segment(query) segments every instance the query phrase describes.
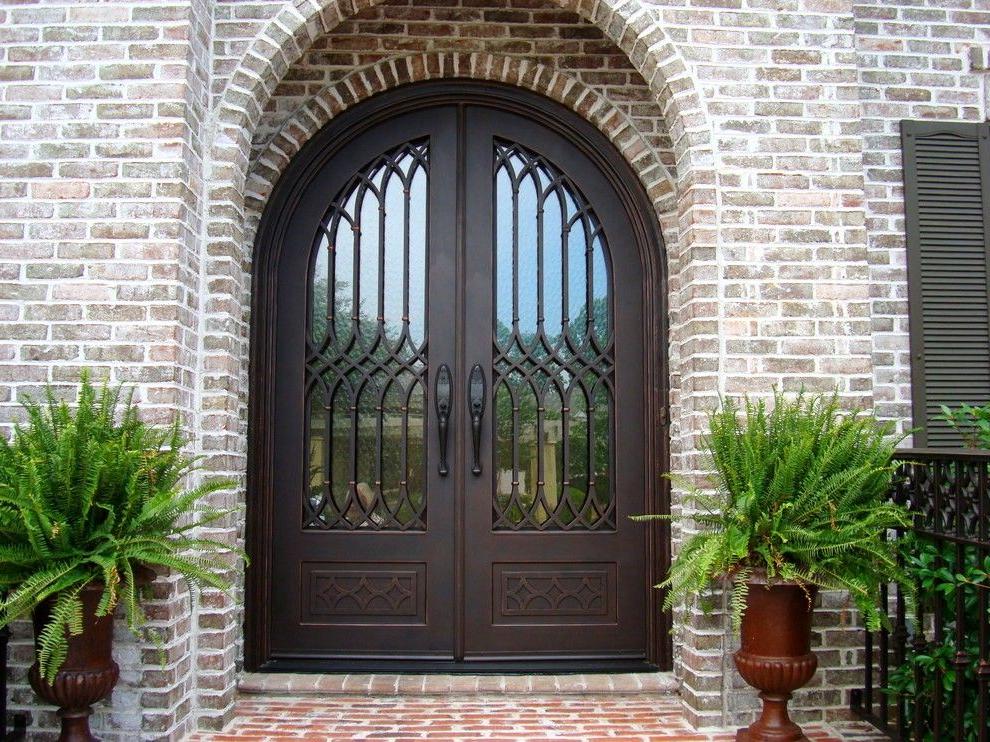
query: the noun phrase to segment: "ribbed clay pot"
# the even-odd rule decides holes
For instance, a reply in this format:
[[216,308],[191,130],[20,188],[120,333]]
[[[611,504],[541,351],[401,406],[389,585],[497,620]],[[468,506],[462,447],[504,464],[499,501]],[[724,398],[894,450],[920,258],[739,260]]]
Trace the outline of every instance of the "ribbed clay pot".
[[788,717],[787,705],[793,692],[807,683],[813,676],[817,667],[817,658],[810,648],[813,602],[817,588],[811,586],[803,588],[795,583],[782,582],[767,583],[765,577],[755,576],[750,579],[746,607],[741,626],[741,649],[734,654],[735,664],[740,674],[747,683],[760,691],[763,707],[761,717],[747,728],[738,730],[736,742],[794,742],[806,740],[801,728]]
[[[96,742],[89,729],[89,717],[92,712],[91,705],[107,697],[112,691],[119,677],[119,667],[112,657],[113,615],[99,617],[95,615],[103,590],[103,583],[87,585],[80,593],[83,609],[83,632],[76,636],[68,635],[68,656],[51,684],[43,678],[37,660],[30,668],[29,681],[36,694],[45,701],[59,707],[58,714],[61,720],[61,733],[58,742]],[[48,620],[55,599],[49,599],[37,606],[33,614],[33,621],[37,647],[37,638]]]

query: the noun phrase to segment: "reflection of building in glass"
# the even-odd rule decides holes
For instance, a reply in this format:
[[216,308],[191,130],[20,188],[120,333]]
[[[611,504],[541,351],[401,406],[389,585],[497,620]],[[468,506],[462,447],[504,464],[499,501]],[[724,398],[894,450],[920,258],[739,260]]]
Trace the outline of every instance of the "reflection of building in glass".
[[[381,480],[376,480],[376,470],[362,471],[358,480],[353,483],[345,477],[350,470],[349,431],[340,442],[328,440],[324,415],[317,419],[310,428],[309,454],[310,468],[310,505],[317,512],[323,498],[328,497],[331,505],[348,522],[359,528],[382,527],[393,516],[402,523],[422,509],[425,492],[422,473],[425,466],[422,432],[424,424],[420,394],[415,396],[421,403],[407,413],[408,427],[405,475],[402,474],[403,434],[407,427],[401,410],[363,411],[358,418],[358,461],[374,462],[378,456],[378,430],[381,425]],[[333,451],[332,459],[327,458],[327,451]],[[409,503],[404,502],[407,490]]]

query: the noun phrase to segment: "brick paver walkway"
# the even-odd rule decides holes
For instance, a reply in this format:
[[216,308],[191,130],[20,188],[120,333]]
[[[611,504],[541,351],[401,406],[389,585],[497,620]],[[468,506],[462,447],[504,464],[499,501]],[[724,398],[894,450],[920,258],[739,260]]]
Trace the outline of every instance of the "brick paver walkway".
[[[694,732],[686,722],[669,673],[615,675],[469,676],[459,675],[248,675],[242,678],[234,722],[221,733],[195,735],[189,742],[244,742],[264,740],[487,740],[491,742],[529,740],[640,740],[681,741],[734,740],[734,732],[704,733]],[[813,742],[884,739],[863,725],[847,724],[840,729],[810,725],[804,730]]]
[[[523,740],[641,740],[682,741],[735,740],[735,732],[703,733],[693,732],[685,719],[678,699],[672,697],[650,698],[642,696],[507,696],[379,697],[339,695],[323,700],[312,697],[243,697],[237,703],[235,723],[222,733],[194,736],[196,742],[227,742],[292,739],[297,740],[482,740],[504,742]],[[816,742],[837,742],[855,737],[841,735],[834,730],[811,726],[804,728],[808,737]]]

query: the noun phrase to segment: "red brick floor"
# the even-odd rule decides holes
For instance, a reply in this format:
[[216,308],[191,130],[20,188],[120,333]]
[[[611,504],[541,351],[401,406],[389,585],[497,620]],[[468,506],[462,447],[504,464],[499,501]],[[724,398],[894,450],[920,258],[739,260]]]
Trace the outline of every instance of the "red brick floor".
[[[386,696],[329,694],[321,699],[314,694],[303,696],[241,696],[237,703],[235,721],[221,733],[195,735],[194,742],[246,742],[250,740],[360,740],[502,740],[663,740],[733,740],[734,732],[702,733],[692,731],[685,719],[678,698],[669,695],[619,694],[572,695],[468,695]],[[852,726],[848,733],[809,725],[805,730],[811,741],[822,742],[870,738],[859,735]]]

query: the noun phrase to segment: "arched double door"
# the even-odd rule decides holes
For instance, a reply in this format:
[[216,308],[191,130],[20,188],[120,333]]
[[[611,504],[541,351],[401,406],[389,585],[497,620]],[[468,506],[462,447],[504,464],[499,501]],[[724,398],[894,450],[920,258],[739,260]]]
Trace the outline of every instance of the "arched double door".
[[265,214],[257,249],[253,379],[250,544],[255,561],[249,586],[249,664],[257,667],[582,668],[663,663],[661,630],[649,586],[667,555],[655,532],[627,516],[657,508],[656,393],[650,353],[659,347],[644,250],[653,248],[634,211],[638,198],[608,143],[565,111],[532,96],[464,83],[401,88],[357,107],[304,148],[280,182]]

